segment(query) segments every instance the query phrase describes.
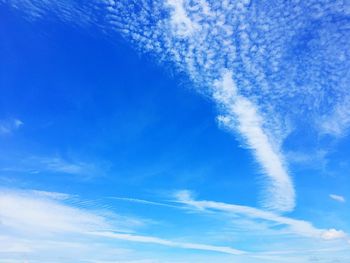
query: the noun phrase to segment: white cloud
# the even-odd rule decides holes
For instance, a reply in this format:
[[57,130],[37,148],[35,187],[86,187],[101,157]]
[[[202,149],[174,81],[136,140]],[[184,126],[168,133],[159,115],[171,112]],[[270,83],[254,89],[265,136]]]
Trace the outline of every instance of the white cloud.
[[330,229],[320,229],[315,227],[309,222],[302,220],[293,219],[288,217],[278,215],[269,211],[265,211],[260,209],[255,208],[246,206],[223,203],[219,202],[202,200],[202,201],[195,200],[192,196],[191,192],[187,191],[180,191],[175,194],[176,202],[186,205],[190,209],[201,211],[209,211],[224,212],[230,214],[235,214],[242,215],[251,219],[264,220],[276,223],[280,225],[285,227],[285,229],[296,235],[301,236],[324,239],[326,240],[346,238],[347,236],[344,232],[340,230]]
[[187,16],[185,6],[185,0],[167,0],[167,4],[171,7],[172,11],[171,12],[171,23],[173,27],[174,32],[175,32],[180,36],[186,36],[192,34],[194,30],[196,30],[197,25]]
[[38,174],[36,173],[44,172],[61,173],[75,175],[81,175],[86,177],[99,175],[104,172],[105,167],[92,162],[87,162],[76,160],[63,158],[59,156],[52,156],[48,157],[38,156],[32,156],[30,157],[24,157],[19,160],[15,160],[15,164],[10,164],[6,167],[0,169],[2,171],[16,172],[33,173]]
[[68,194],[56,192],[52,192],[37,190],[31,190],[31,192],[35,195],[49,198],[59,200],[66,200],[72,198],[73,198],[73,196]]
[[238,130],[245,139],[247,143],[248,147],[252,149],[264,172],[270,180],[270,186],[266,195],[266,207],[280,211],[288,211],[293,210],[295,203],[295,194],[292,181],[287,172],[283,162],[283,157],[279,150],[272,144],[271,140],[263,129],[264,122],[255,105],[246,98],[238,94],[236,85],[233,81],[232,76],[229,72],[224,74],[223,80],[218,82],[214,90],[214,98],[226,114],[219,119],[233,131]]
[[92,167],[86,163],[78,162],[70,162],[58,157],[54,157],[52,158],[33,158],[33,162],[37,161],[42,165],[44,169],[55,172],[59,172],[71,174],[81,174],[90,170]]
[[112,246],[95,238],[86,239],[81,236],[68,236],[56,235],[48,238],[42,237],[38,238],[34,237],[27,237],[19,236],[17,233],[6,236],[4,235],[0,235],[0,262],[3,263],[16,262],[20,263],[27,262],[50,262],[54,263],[87,262],[95,262],[128,257],[133,259],[131,250],[122,248],[116,246]]
[[349,127],[350,123],[350,98],[344,95],[344,99],[337,105],[336,106],[329,115],[323,116],[317,119],[317,124],[319,125],[321,133],[329,134],[331,135],[340,137],[345,135]]
[[20,128],[24,123],[19,119],[11,119],[7,120],[1,120],[0,123],[0,135],[8,135],[12,134],[12,133]]
[[332,229],[330,229],[328,230],[323,233],[322,234],[322,238],[326,240],[341,239],[346,238],[347,236],[345,232],[340,230]]
[[143,204],[147,205],[164,206],[164,207],[177,208],[177,206],[164,203],[151,201],[140,199],[135,198],[117,197],[110,197],[113,199],[117,200],[130,202]]
[[287,151],[285,155],[287,160],[291,163],[302,164],[305,168],[305,166],[310,167],[310,166],[318,169],[324,170],[327,165],[328,161],[327,155],[329,151],[322,149],[318,149],[314,150],[312,149],[308,149],[307,152],[303,151]]
[[48,19],[47,15],[50,11],[51,16],[55,16],[64,22],[68,22],[76,24],[81,26],[93,23],[95,19],[90,11],[91,6],[87,5],[81,5],[74,1],[70,1],[68,2],[60,0],[14,0],[8,1],[4,0],[0,0],[0,2],[4,2],[8,5],[22,13],[24,17],[31,21],[35,21],[41,19]]
[[90,234],[100,236],[106,237],[125,240],[136,242],[145,243],[156,244],[165,246],[181,248],[198,250],[211,251],[225,253],[235,255],[240,255],[246,253],[243,251],[223,246],[217,246],[202,244],[194,243],[180,242],[172,241],[155,237],[129,234],[122,233],[104,232],[99,232]]
[[2,190],[0,193],[0,208],[1,228],[13,229],[31,233],[42,233],[49,234],[54,233],[77,232],[82,232],[91,230],[111,228],[111,227],[105,218],[90,212],[63,204],[59,201],[57,193],[48,194],[48,191],[44,195],[40,192],[31,191],[29,192]]
[[342,202],[342,203],[346,202],[346,199],[342,196],[334,194],[330,194],[329,197],[334,200],[338,202]]
[[[134,232],[139,220],[129,217],[122,217],[111,212],[102,211],[87,209],[80,206],[75,200],[74,204],[78,204],[74,206],[68,202],[69,195],[53,192],[49,192],[32,190],[28,191],[18,190],[0,189],[0,253],[38,253],[43,250],[47,253],[60,247],[69,251],[73,249],[85,250],[93,243],[109,244],[108,251],[114,249],[108,240],[115,239],[126,241],[189,249],[210,251],[237,255],[245,252],[226,246],[219,246],[188,242],[180,242],[152,236],[134,234]],[[45,240],[45,243],[38,245],[38,240]],[[64,241],[68,238],[71,243]],[[85,252],[84,257],[89,253]]]

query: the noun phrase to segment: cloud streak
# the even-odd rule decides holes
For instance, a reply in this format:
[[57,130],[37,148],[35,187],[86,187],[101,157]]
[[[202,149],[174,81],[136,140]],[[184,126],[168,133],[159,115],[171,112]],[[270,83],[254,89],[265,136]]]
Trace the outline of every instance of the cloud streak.
[[[116,198],[117,200],[121,200],[129,202],[134,202],[145,205],[149,205],[158,207],[161,206],[196,212],[209,215],[212,213],[222,215],[219,219],[227,222],[231,221],[227,218],[230,217],[236,218],[236,222],[232,222],[233,225],[239,225],[239,220],[237,220],[237,216],[259,223],[264,222],[268,222],[267,226],[273,229],[277,227],[281,230],[277,235],[286,235],[291,234],[300,237],[305,237],[318,240],[350,240],[348,234],[343,231],[332,228],[326,229],[318,228],[311,223],[307,221],[279,215],[273,212],[248,206],[212,201],[195,199],[193,193],[187,190],[182,190],[180,191],[176,191],[173,195],[173,199],[167,202],[156,202],[147,200],[131,198]],[[246,231],[250,228],[249,224],[244,225],[250,221],[243,221],[242,231]]]
[[0,135],[8,135],[12,134],[12,133],[20,128],[24,123],[19,119],[10,119],[8,120],[0,120]]
[[231,214],[236,214],[243,215],[249,218],[270,221],[286,227],[290,232],[300,236],[323,239],[325,240],[340,239],[349,239],[348,235],[344,231],[331,228],[332,229],[320,229],[315,227],[309,222],[302,220],[293,219],[288,217],[278,215],[272,212],[246,206],[230,204],[220,202],[201,200],[195,200],[192,196],[190,192],[186,191],[180,191],[175,194],[176,202],[186,205],[188,208],[193,209],[199,211],[210,211],[223,212]]
[[278,149],[274,148],[268,136],[263,128],[263,120],[253,103],[246,98],[238,94],[236,85],[233,81],[230,72],[224,74],[222,81],[217,84],[214,90],[214,98],[226,114],[219,116],[219,120],[232,130],[238,130],[246,140],[248,147],[252,149],[256,158],[263,168],[263,170],[271,182],[265,195],[265,205],[267,208],[279,211],[288,211],[293,210],[295,203],[295,194],[293,184],[283,164],[283,157]]
[[120,239],[134,242],[154,244],[171,247],[200,250],[217,252],[235,255],[241,255],[246,253],[244,251],[223,246],[217,246],[194,243],[177,242],[149,236],[144,236],[129,234],[120,233],[106,232],[92,232],[89,234],[106,237],[114,239]]
[[53,173],[57,173],[81,176],[87,177],[99,175],[105,172],[106,167],[102,166],[98,163],[86,162],[87,161],[74,160],[70,158],[63,158],[59,156],[30,156],[28,157],[23,157],[18,161],[12,164],[11,163],[6,167],[0,169],[0,171],[11,172],[27,173],[36,174],[46,172]]
[[[34,241],[32,246],[27,242],[20,241],[26,236],[29,240],[44,239],[48,242],[61,242],[61,237],[69,237],[71,241],[77,239],[84,240],[88,243],[80,244],[85,247],[91,242],[96,242],[94,238],[103,238],[98,241],[108,243],[104,238],[149,244],[154,244],[163,246],[216,252],[237,255],[243,254],[243,251],[226,246],[218,246],[198,243],[174,241],[157,237],[137,234],[134,233],[136,225],[139,220],[133,218],[121,217],[111,212],[96,211],[74,206],[68,202],[70,195],[60,193],[31,190],[29,191],[0,189],[0,218],[1,222],[0,229],[0,252],[6,253],[11,252],[25,253],[38,250]],[[9,240],[5,235],[12,236]]]
[[346,201],[346,200],[343,196],[334,194],[330,194],[329,197],[334,200],[341,203],[345,203]]

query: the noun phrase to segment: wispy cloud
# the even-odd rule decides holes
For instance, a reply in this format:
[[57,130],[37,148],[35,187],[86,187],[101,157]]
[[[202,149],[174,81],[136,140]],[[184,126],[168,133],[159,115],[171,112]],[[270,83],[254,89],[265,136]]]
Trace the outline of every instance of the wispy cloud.
[[[121,200],[147,206],[153,206],[153,210],[161,206],[168,207],[169,203],[173,213],[177,211],[173,208],[177,208],[179,213],[186,213],[182,217],[188,216],[190,221],[195,225],[204,219],[206,223],[203,230],[199,223],[196,232],[206,239],[218,242],[222,242],[223,240],[240,244],[253,240],[257,251],[253,252],[242,249],[245,253],[241,257],[243,262],[261,262],[261,260],[267,260],[270,262],[306,262],[309,255],[317,255],[324,260],[329,259],[328,252],[332,251],[340,254],[342,253],[347,254],[350,250],[348,243],[350,239],[347,233],[342,230],[332,228],[319,228],[308,221],[279,215],[270,211],[259,209],[252,207],[198,199],[189,191],[184,190],[175,192],[174,198],[166,201],[153,201],[131,198],[123,198]],[[150,240],[153,242],[163,242],[163,240]],[[138,239],[137,235],[129,238],[133,238]],[[142,235],[139,242],[143,242]],[[120,238],[119,233],[115,238]],[[264,240],[258,243],[257,240]]]
[[93,232],[90,234],[106,237],[131,241],[135,242],[155,244],[172,247],[176,247],[180,248],[200,250],[218,252],[236,255],[246,254],[244,253],[246,252],[239,250],[228,247],[208,245],[195,243],[179,242],[172,241],[150,236],[144,236],[129,234],[120,233],[106,232],[99,232],[95,233]]
[[342,195],[330,194],[329,197],[334,200],[338,202],[345,203],[346,201],[345,197],[341,196]]
[[300,151],[287,151],[285,155],[287,160],[291,163],[297,164],[318,169],[325,170],[329,161],[328,156],[326,156],[330,153],[325,149],[306,149],[308,150]]
[[224,76],[221,82],[217,83],[214,93],[214,98],[223,109],[226,114],[219,117],[219,120],[229,127],[232,131],[238,130],[246,140],[248,145],[253,151],[257,159],[263,168],[266,175],[270,180],[270,184],[267,190],[265,204],[268,208],[280,211],[289,211],[293,209],[295,204],[295,198],[294,187],[283,163],[283,157],[278,148],[272,144],[271,140],[266,133],[263,128],[264,123],[254,104],[246,98],[238,94],[236,85],[233,81],[231,73],[227,72]]
[[109,249],[113,250],[113,245],[111,248],[108,239],[116,239],[125,241],[189,249],[210,251],[237,255],[245,253],[243,251],[225,246],[218,246],[199,243],[186,242],[182,241],[180,242],[147,235],[135,234],[135,219],[131,217],[120,217],[110,212],[95,210],[89,210],[80,206],[75,206],[68,202],[66,202],[69,195],[54,192],[49,192],[33,190],[28,191],[18,190],[0,189],[0,217],[1,221],[0,230],[0,253],[7,253],[11,252],[24,253],[31,253],[38,252],[44,249],[47,253],[55,247],[39,248],[35,240],[39,239],[46,240],[47,244],[66,247],[66,242],[62,242],[62,238],[69,236],[70,242],[76,240],[75,246],[81,246],[83,250],[91,243],[97,242],[96,237],[101,244],[109,244]]
[[12,172],[16,172],[36,174],[44,172],[55,173],[59,173],[82,176],[86,178],[99,175],[104,172],[105,167],[100,165],[93,162],[79,161],[81,160],[63,158],[59,156],[31,156],[29,157],[24,157],[19,160],[16,160],[16,164],[11,163],[4,165],[4,167],[0,169],[1,171]]
[[[322,238],[326,240],[340,239],[344,239],[349,237],[348,236],[344,231],[334,229],[330,229],[328,230],[323,232],[322,234]],[[350,240],[350,239],[348,239],[347,242],[349,242]]]
[[[174,192],[174,199],[167,202],[157,202],[140,199],[130,198],[117,198],[118,200],[122,200],[130,202],[136,202],[145,205],[162,206],[184,210],[188,210],[205,214],[215,213],[229,216],[233,216],[235,219],[234,225],[244,224],[241,227],[243,231],[247,231],[253,224],[261,224],[263,221],[272,223],[271,225],[267,225],[268,227],[281,229],[280,235],[292,234],[292,235],[322,240],[350,240],[348,236],[344,231],[335,229],[334,228],[324,229],[315,227],[312,223],[307,221],[284,216],[269,211],[247,206],[218,202],[214,201],[200,200],[195,199],[193,193],[187,190]],[[237,215],[253,221],[238,220]],[[222,219],[226,221],[229,219],[224,216]]]
[[193,22],[191,20],[187,15],[185,8],[185,1],[183,0],[167,0],[167,3],[172,10],[171,13],[171,21],[173,28],[174,32],[181,36],[185,36],[189,35],[193,32],[198,25],[197,25]]
[[74,196],[64,193],[55,192],[51,192],[38,190],[28,190],[28,193],[32,192],[35,196],[39,196],[46,197],[52,199],[61,200],[65,200],[73,198]]
[[8,135],[12,134],[12,133],[20,128],[24,123],[19,119],[9,119],[7,120],[0,120],[0,135]]
[[307,237],[318,238],[327,240],[332,239],[340,239],[338,238],[346,239],[348,236],[344,231],[331,228],[332,229],[319,229],[314,226],[309,222],[302,220],[293,219],[288,217],[281,216],[271,212],[251,207],[238,205],[230,204],[220,202],[201,200],[195,200],[192,195],[190,191],[180,191],[175,194],[176,201],[187,206],[188,208],[193,209],[199,211],[212,211],[243,215],[249,218],[268,221],[273,222],[285,227],[289,231],[294,234]]
[[[90,213],[82,209],[71,207],[60,202],[61,196],[64,194],[53,193],[38,191],[23,191],[1,190],[0,195],[0,204],[1,226],[4,228],[19,230],[23,232],[46,233],[82,232],[87,231],[90,229],[104,229],[110,227],[106,219],[101,216]],[[48,212],[50,211],[54,211],[54,213]]]
[[113,199],[123,201],[148,205],[161,206],[173,208],[178,208],[178,206],[173,205],[165,203],[158,202],[152,201],[141,199],[136,198],[118,197],[111,197],[111,199]]
[[90,165],[86,163],[80,162],[71,162],[58,157],[48,158],[34,158],[36,157],[32,158],[33,162],[38,162],[40,167],[41,166],[46,170],[48,170],[54,172],[59,172],[71,174],[81,174],[85,172],[85,173],[92,169],[93,168],[91,164]]
[[344,99],[341,104],[336,105],[336,106],[329,115],[323,116],[322,117],[318,119],[318,124],[322,133],[328,134],[340,137],[345,135],[348,130],[348,128],[350,124],[350,112],[349,108],[350,104],[350,98],[346,97],[345,95]]

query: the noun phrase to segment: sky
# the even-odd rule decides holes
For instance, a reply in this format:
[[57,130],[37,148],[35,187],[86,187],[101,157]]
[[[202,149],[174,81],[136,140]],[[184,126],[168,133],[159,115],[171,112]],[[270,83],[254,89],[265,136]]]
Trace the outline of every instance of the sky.
[[332,1],[300,0],[277,1],[229,0],[94,0],[88,1],[44,0],[0,0],[0,262],[151,263],[227,262],[232,263],[305,263],[309,262],[350,263],[350,135],[350,1]]

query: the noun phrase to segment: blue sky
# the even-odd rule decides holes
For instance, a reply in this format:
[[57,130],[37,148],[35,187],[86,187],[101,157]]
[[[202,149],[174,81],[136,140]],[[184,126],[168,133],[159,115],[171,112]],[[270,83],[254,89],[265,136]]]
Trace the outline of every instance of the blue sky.
[[334,262],[345,263],[350,261],[349,154],[350,95],[349,48],[350,5],[342,1],[324,1],[321,6],[317,1],[195,1],[72,1],[0,0],[0,184],[0,262],[226,262],[245,263],[268,262]]

